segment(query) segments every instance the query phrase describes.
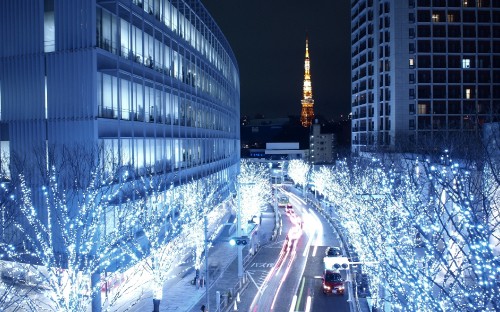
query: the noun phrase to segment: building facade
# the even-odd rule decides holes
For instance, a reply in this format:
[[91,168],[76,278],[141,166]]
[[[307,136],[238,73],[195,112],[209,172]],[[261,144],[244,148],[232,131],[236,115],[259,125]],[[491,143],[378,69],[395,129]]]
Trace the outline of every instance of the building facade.
[[202,175],[237,164],[239,153],[239,74],[235,57],[221,31],[199,1],[170,1],[164,0],[138,1],[69,1],[47,0],[38,2],[24,1],[2,4],[2,41],[10,43],[2,46],[0,63],[2,142],[2,150],[14,154],[31,154],[33,146],[52,144],[70,145],[76,142],[98,142],[117,157],[117,161],[106,166],[130,165],[137,170],[150,166],[157,166],[166,171],[193,168],[192,175]]
[[[84,153],[86,148],[98,150],[96,157],[104,171],[112,173],[124,168],[127,174],[138,178],[148,172],[163,176],[167,184],[177,186],[193,179],[212,178],[220,185],[221,192],[227,191],[238,170],[240,158],[239,105],[240,91],[237,61],[227,41],[212,17],[198,0],[80,0],[74,1],[58,0],[22,1],[2,1],[0,5],[0,38],[3,43],[0,49],[0,130],[2,167],[11,177],[23,169],[11,165],[22,157],[27,168],[41,158],[52,164],[52,151],[56,154],[64,149]],[[33,170],[30,184],[36,186],[41,178]]]
[[333,151],[335,143],[335,135],[332,133],[321,133],[321,126],[317,121],[311,126],[312,132],[310,138],[310,145],[309,160],[311,164],[318,164],[333,163]]
[[425,145],[446,141],[456,135],[479,134],[484,123],[494,122],[500,120],[500,27],[500,2],[491,0],[351,0],[352,80],[352,151],[360,151],[383,147],[393,148],[396,144]]

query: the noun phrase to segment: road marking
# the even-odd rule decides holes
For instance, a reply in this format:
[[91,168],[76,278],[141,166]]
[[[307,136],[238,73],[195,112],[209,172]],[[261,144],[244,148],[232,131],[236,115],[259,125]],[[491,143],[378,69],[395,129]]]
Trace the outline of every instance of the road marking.
[[302,281],[301,284],[298,298],[297,303],[295,307],[295,311],[296,310],[300,307],[300,304],[304,288],[305,284],[305,277],[302,277]]
[[255,269],[256,268],[270,268],[274,267],[274,262],[272,263],[265,263],[267,262],[262,263],[258,262],[255,262],[251,264],[250,267]]
[[311,299],[312,299],[310,295],[307,298],[306,306],[305,311],[305,312],[309,312],[311,308]]
[[291,305],[289,312],[291,312],[295,311],[295,305],[297,301],[297,295],[294,295]]
[[257,289],[260,294],[261,295],[262,295],[262,291],[261,288],[260,288],[252,277],[251,274],[248,274],[249,277],[254,284],[257,288]]

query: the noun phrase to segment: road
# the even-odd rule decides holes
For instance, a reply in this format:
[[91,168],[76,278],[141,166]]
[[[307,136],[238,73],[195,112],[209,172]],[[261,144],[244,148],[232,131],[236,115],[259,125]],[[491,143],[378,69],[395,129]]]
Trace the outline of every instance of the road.
[[[322,291],[322,283],[321,276],[324,268],[323,259],[327,246],[340,246],[337,235],[324,218],[306,205],[302,199],[290,193],[283,191],[289,196],[294,210],[293,214],[286,213],[284,208],[278,209],[282,215],[282,233],[276,241],[264,247],[258,252],[266,257],[260,257],[258,262],[250,262],[245,269],[250,273],[252,281],[251,286],[257,289],[256,296],[242,305],[243,310],[255,312],[266,311],[286,312],[293,311],[349,311],[349,305],[347,301],[348,295],[324,295]],[[344,278],[346,273],[341,272]]]

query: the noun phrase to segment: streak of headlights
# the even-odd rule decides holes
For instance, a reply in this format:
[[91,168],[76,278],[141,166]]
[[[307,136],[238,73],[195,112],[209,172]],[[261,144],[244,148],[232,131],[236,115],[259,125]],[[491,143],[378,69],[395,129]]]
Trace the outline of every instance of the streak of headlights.
[[[294,227],[289,230],[289,234],[286,236],[290,239],[285,240],[277,262],[269,272],[266,277],[261,287],[262,290],[266,289],[267,285],[272,278],[282,269],[286,259],[290,254],[290,258],[286,269],[280,282],[278,289],[275,294],[272,305],[273,307],[279,292],[279,291],[284,282],[285,281],[291,266],[296,256],[296,246],[302,234],[302,230],[298,227]],[[254,310],[260,298],[261,294],[262,293],[258,292],[254,298],[250,307],[250,310]]]
[[288,264],[279,284],[278,289],[277,289],[271,306],[271,310],[274,310],[274,306],[276,302],[279,295],[281,289],[284,283],[285,282],[290,271],[290,269],[296,257],[296,248],[298,241],[298,239],[296,239],[293,244],[292,251]]

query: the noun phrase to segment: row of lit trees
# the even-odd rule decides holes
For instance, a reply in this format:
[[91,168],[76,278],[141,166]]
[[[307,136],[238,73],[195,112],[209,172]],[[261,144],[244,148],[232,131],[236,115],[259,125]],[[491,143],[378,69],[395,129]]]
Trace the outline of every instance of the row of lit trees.
[[240,194],[241,208],[242,206],[241,215],[242,222],[250,221],[255,217],[259,217],[262,209],[271,201],[271,195],[272,191],[269,168],[264,163],[247,160],[241,160],[240,173],[238,177],[238,181]]
[[[211,236],[215,234],[228,213],[227,205],[221,205],[223,190],[213,177],[190,181],[175,187],[167,175],[155,173],[153,169],[145,170],[140,176],[126,168],[119,168],[112,174],[101,169],[103,160],[86,162],[76,159],[60,161],[46,170],[43,165],[36,168],[43,178],[30,185],[22,170],[5,169],[7,162],[4,157],[0,163],[0,199],[2,223],[1,229],[0,256],[2,272],[11,271],[0,282],[0,310],[27,308],[34,310],[70,311],[87,311],[91,305],[93,310],[111,310],[120,304],[122,311],[124,298],[129,310],[140,301],[145,292],[152,291],[155,305],[159,303],[165,282],[171,278],[171,270],[193,255],[195,269],[199,270],[206,254],[205,247],[204,218],[206,217]],[[242,162],[238,183],[253,183],[242,192],[242,220],[247,221],[260,214],[258,210],[270,197],[269,172],[266,167],[248,162]],[[101,300],[101,288],[105,288],[106,296]],[[26,171],[31,177],[36,176],[31,169]],[[82,157],[76,153],[70,156]]]
[[[350,242],[357,250],[360,260],[366,262],[362,269],[370,278],[370,289],[376,305],[381,306],[388,302],[395,308],[406,311],[500,311],[500,296],[498,282],[500,272],[499,249],[500,218],[499,199],[499,162],[493,158],[455,161],[446,153],[440,158],[435,160],[401,155],[379,159],[356,158],[339,161],[332,168],[322,167],[306,174],[300,171],[303,176],[309,175],[317,191],[336,207],[335,211],[342,223]],[[294,174],[289,166],[289,174],[293,180]]]

